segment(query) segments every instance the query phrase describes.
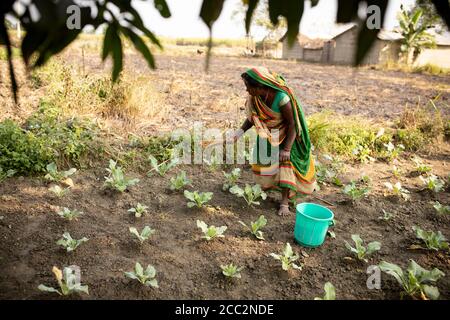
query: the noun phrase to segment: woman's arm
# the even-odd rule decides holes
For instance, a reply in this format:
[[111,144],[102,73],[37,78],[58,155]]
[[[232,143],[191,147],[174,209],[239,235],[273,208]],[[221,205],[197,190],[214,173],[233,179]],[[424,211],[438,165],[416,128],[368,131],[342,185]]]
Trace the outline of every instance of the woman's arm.
[[291,148],[294,142],[296,137],[296,133],[295,124],[294,120],[292,107],[290,102],[280,107],[280,109],[283,118],[287,126],[287,135],[281,146],[282,150],[280,150],[280,161],[282,162],[290,160],[290,154]]
[[242,125],[241,128],[236,131],[234,135],[233,140],[236,141],[248,130],[253,127],[254,124],[250,121],[247,118]]

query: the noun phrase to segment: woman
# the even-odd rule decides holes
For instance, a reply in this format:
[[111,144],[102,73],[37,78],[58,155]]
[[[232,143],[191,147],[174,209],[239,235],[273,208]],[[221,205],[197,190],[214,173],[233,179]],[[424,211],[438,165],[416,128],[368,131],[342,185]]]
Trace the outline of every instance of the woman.
[[[261,185],[264,190],[273,189],[281,191],[282,197],[278,214],[284,216],[289,214],[289,199],[295,197],[298,193],[311,194],[315,187],[315,171],[307,125],[302,109],[293,92],[287,85],[285,80],[282,76],[272,72],[265,68],[252,68],[241,74],[249,94],[247,101],[247,112],[248,116],[240,130],[235,136],[235,141],[246,131],[254,126],[258,135],[255,148],[254,148],[256,163],[251,166],[255,176],[256,182]],[[275,154],[276,161],[268,162],[267,158],[273,158]]]

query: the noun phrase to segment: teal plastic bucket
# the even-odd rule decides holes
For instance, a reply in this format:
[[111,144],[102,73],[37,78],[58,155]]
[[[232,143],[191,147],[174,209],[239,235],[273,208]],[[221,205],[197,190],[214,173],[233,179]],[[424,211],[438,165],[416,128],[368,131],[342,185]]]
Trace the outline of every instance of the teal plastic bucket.
[[334,225],[333,219],[334,215],[330,209],[314,203],[301,203],[296,206],[296,219],[294,231],[294,238],[296,242],[303,246],[310,247],[315,247],[319,246],[324,242],[329,226]]

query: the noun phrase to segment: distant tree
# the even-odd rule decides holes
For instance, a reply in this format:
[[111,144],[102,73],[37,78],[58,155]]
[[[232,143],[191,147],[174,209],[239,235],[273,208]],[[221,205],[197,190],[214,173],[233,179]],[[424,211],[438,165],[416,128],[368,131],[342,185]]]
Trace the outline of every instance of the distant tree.
[[402,5],[398,17],[400,26],[398,32],[402,35],[401,44],[402,59],[409,65],[413,64],[419,53],[426,48],[430,48],[435,46],[435,37],[427,31],[434,26],[431,25],[429,20],[425,20],[423,16],[423,9],[415,7],[411,10],[406,10]]
[[[442,17],[440,16],[431,0],[417,0],[413,9],[419,8],[423,10],[422,18],[422,22],[427,25],[434,27],[436,32],[441,33],[445,29],[446,25]],[[450,4],[450,0],[446,1]],[[444,2],[445,0],[441,0]]]
[[[144,24],[141,16],[146,13],[139,13],[132,5],[132,0],[93,0],[89,1],[75,0],[29,0],[25,1],[13,0],[0,0],[0,45],[5,45],[7,53],[12,91],[17,102],[17,86],[12,59],[12,49],[10,36],[7,31],[6,16],[11,15],[20,21],[25,31],[25,35],[21,43],[22,58],[28,67],[33,68],[45,64],[51,57],[60,52],[76,39],[86,26],[91,26],[96,29],[103,24],[107,25],[103,43],[102,60],[111,56],[113,61],[112,79],[117,80],[123,66],[123,44],[122,39],[127,38],[143,56],[151,68],[156,67],[150,47],[142,40],[142,35],[149,39],[152,44],[162,47],[156,36]],[[268,0],[268,10],[270,21],[275,26],[285,19],[287,26],[287,40],[292,45],[297,37],[306,1],[310,2],[313,7],[321,0]],[[365,2],[368,6],[377,5],[383,23],[388,3],[396,0],[338,0],[336,23],[346,23],[358,19],[359,4]],[[369,29],[367,22],[370,17],[366,16],[363,21],[359,32],[356,53],[355,65],[359,65],[378,36],[380,29]],[[225,0],[203,0],[200,12],[200,17],[210,30],[221,14]],[[444,0],[432,0],[437,12],[443,17],[448,27],[450,27],[450,4]],[[247,7],[245,18],[246,31],[249,32],[253,16],[260,0],[241,0]],[[167,18],[171,16],[166,0],[153,0],[154,7],[163,17]],[[69,12],[75,7],[80,23],[80,28],[68,28]],[[210,54],[210,49],[207,54],[206,66],[208,66]],[[211,49],[212,43],[212,37],[210,37],[209,45]],[[19,11],[16,3],[23,7]]]

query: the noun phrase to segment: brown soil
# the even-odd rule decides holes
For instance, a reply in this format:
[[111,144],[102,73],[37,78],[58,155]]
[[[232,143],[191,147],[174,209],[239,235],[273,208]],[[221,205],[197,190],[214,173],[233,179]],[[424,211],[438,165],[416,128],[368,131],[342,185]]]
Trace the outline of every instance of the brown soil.
[[[50,299],[58,296],[39,292],[36,287],[41,283],[56,286],[51,269],[54,264],[59,267],[73,265],[81,266],[83,283],[89,285],[91,299],[311,299],[322,294],[324,282],[330,281],[334,284],[339,299],[398,299],[400,291],[398,285],[387,275],[382,274],[382,290],[369,290],[366,286],[366,267],[384,260],[406,266],[408,259],[413,259],[426,268],[437,267],[447,274],[438,284],[443,299],[450,298],[450,257],[446,253],[407,249],[415,242],[411,226],[418,225],[425,229],[438,230],[449,236],[448,217],[437,217],[429,201],[436,197],[417,190],[412,181],[405,186],[413,192],[411,201],[405,202],[383,197],[382,190],[383,177],[376,178],[384,164],[378,163],[373,165],[358,165],[349,167],[344,182],[356,178],[363,172],[372,177],[373,191],[369,197],[351,205],[336,187],[324,186],[318,195],[337,204],[333,209],[336,218],[335,239],[328,238],[321,247],[312,249],[294,245],[294,250],[300,254],[304,270],[285,273],[269,253],[281,251],[286,242],[293,243],[294,214],[286,218],[276,216],[275,194],[257,208],[248,208],[242,200],[221,190],[222,174],[201,166],[183,166],[189,177],[194,178],[192,190],[213,191],[214,196],[209,207],[201,210],[188,209],[183,194],[168,191],[168,179],[176,172],[170,172],[165,178],[129,173],[140,178],[140,183],[128,192],[118,194],[101,189],[104,173],[102,168],[80,172],[74,177],[75,188],[62,199],[53,198],[47,190],[48,183],[38,178],[9,179],[1,184],[0,223],[1,244],[0,249],[0,299]],[[351,233],[359,233],[365,241],[382,241],[382,250],[371,258],[368,264],[348,259],[349,253],[344,246],[344,240],[350,241]],[[132,270],[136,261],[156,266],[160,289],[142,287],[125,277],[122,272]],[[237,220],[254,221],[262,213],[270,221],[264,230],[266,241],[257,241],[244,231]],[[200,231],[196,226],[196,219],[204,220],[208,224],[229,226],[225,238],[206,242],[200,239]],[[55,244],[65,230],[76,238],[89,237],[89,242],[82,244],[74,253],[67,253]],[[230,262],[246,267],[240,280],[227,281],[221,274],[219,265]],[[136,226],[140,231],[147,224],[158,231],[149,241],[142,246],[128,233],[128,227]],[[66,222],[54,213],[58,206],[79,209],[85,213],[78,221]],[[149,214],[139,219],[126,211],[138,202],[150,206]],[[436,173],[442,175],[446,172],[441,161],[430,160]],[[385,222],[378,219],[383,209],[396,215],[391,221]],[[438,195],[440,203],[449,203],[449,190]],[[244,170],[243,183],[252,181],[250,170]],[[318,201],[307,196],[304,201]],[[405,160],[402,168],[408,168]]]

